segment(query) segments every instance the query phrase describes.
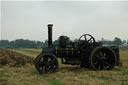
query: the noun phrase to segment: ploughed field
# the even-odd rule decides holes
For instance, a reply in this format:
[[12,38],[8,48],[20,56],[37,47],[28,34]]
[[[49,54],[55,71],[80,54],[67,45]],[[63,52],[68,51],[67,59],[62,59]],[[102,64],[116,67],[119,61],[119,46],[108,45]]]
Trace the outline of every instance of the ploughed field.
[[42,75],[39,74],[32,63],[33,63],[34,58],[41,52],[41,49],[26,49],[22,48],[18,49],[1,49],[0,47],[0,85],[128,85],[128,48],[120,48],[120,56],[122,64],[121,63],[120,67],[116,67],[112,70],[108,71],[95,71],[84,68],[80,68],[80,66],[76,65],[77,66],[67,65],[62,65],[59,59],[59,68],[57,72],[53,73],[46,74]]

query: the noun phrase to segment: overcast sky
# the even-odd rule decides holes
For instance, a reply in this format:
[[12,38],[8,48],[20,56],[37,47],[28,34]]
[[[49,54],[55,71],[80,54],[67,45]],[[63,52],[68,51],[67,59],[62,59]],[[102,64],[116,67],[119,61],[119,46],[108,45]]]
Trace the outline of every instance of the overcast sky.
[[53,40],[57,39],[60,35],[65,35],[69,36],[72,40],[76,38],[78,38],[83,34],[89,34],[93,35],[96,39],[96,40],[100,40],[103,37],[108,40],[112,40],[115,38],[113,37],[118,37],[122,39],[128,39],[128,1],[122,1],[124,2],[116,1],[66,1],[60,1],[62,2],[56,1],[2,1],[1,4],[1,39],[8,40],[13,40],[23,38],[23,39],[38,40],[43,41],[47,39],[47,24],[50,23],[54,24],[53,28]]

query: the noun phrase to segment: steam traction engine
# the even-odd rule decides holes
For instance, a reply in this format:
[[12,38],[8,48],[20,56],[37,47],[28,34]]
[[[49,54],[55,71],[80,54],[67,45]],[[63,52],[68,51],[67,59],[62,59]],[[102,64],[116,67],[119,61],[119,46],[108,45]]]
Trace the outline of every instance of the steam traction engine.
[[115,67],[113,66],[118,66],[120,61],[119,50],[120,49],[116,46],[103,46],[101,42],[96,42],[94,38],[94,37],[89,34],[85,34],[80,37],[77,41],[71,42],[67,36],[60,36],[58,40],[59,40],[59,45],[57,46],[53,45],[52,42],[52,24],[48,24],[48,47],[44,48],[43,49],[41,53],[36,57],[35,62],[35,66],[38,71],[42,74],[43,73],[55,72],[58,67],[58,62],[57,58],[61,58],[61,63],[63,64],[80,65],[80,67],[84,67],[89,68],[95,70],[109,70],[113,68]]

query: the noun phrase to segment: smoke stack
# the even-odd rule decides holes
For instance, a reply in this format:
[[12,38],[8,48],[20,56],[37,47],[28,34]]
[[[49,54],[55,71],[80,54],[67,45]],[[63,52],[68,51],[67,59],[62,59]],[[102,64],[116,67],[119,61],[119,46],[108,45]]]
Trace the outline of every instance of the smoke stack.
[[48,47],[52,47],[52,28],[53,24],[48,24]]

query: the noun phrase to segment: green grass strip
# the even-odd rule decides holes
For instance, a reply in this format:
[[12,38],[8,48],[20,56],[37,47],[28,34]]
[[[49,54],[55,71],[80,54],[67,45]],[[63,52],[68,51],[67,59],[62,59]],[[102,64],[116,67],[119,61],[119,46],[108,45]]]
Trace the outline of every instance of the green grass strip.
[[40,53],[40,51],[36,50],[38,51],[31,49],[17,49],[17,50],[28,53],[32,54],[36,54],[36,55]]
[[51,85],[68,85],[64,83],[57,80],[48,79],[43,76],[40,76],[41,79],[45,80]]
[[105,80],[109,80],[111,78],[106,77],[103,75],[95,76],[97,75],[90,75],[88,76],[94,79]]

